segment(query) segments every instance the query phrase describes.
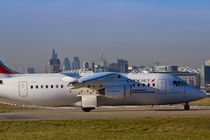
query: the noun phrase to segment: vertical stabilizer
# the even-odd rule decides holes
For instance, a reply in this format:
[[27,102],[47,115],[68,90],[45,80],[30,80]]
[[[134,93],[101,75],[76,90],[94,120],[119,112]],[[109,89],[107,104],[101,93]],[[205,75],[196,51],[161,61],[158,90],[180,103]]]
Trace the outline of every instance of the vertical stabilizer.
[[16,74],[16,72],[10,69],[5,65],[4,66],[4,62],[3,64],[1,60],[0,62],[0,74]]

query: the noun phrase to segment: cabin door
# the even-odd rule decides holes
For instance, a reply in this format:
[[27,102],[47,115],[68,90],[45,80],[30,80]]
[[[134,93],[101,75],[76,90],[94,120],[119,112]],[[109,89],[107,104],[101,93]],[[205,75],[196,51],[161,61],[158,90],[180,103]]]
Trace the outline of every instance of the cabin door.
[[167,90],[166,89],[166,81],[164,80],[158,80],[158,86],[159,94],[166,94]]
[[26,97],[28,94],[28,86],[27,82],[23,81],[22,81],[20,82],[19,83],[19,96],[22,97]]
[[125,87],[124,85],[124,97],[131,97],[132,95],[132,93],[131,90],[132,92],[131,87],[130,85],[126,85]]

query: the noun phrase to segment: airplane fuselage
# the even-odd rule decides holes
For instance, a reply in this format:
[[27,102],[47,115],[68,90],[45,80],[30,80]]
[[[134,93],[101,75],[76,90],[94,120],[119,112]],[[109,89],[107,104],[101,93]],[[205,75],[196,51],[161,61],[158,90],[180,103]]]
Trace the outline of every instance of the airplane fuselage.
[[25,103],[30,104],[44,106],[81,106],[81,96],[97,96],[98,100],[98,106],[109,105],[157,105],[168,104],[187,103],[196,100],[204,98],[206,95],[199,90],[186,84],[183,80],[175,76],[167,74],[121,74],[123,76],[116,80],[106,80],[101,82],[101,86],[103,86],[103,90],[95,90],[90,87],[82,87],[78,89],[73,89],[69,88],[69,80],[67,83],[64,79],[67,77],[70,77],[72,81],[82,77],[94,75],[94,73],[87,73],[85,74],[73,74],[69,75],[63,74],[13,74],[8,77],[8,75],[1,74],[0,79],[2,82],[0,85],[0,96],[6,98]]

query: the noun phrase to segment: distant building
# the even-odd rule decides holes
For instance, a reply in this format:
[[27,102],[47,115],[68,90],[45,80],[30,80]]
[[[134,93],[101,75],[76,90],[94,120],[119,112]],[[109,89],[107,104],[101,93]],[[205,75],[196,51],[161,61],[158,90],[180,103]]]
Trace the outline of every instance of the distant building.
[[107,60],[104,58],[102,52],[99,57],[99,65],[101,65],[103,67],[107,67]]
[[154,66],[153,71],[156,72],[178,72],[178,66]]
[[172,74],[181,78],[182,79],[188,84],[197,88],[200,88],[200,75],[196,73],[185,72],[181,72],[178,70],[178,66],[156,66],[153,68],[153,72],[158,73],[167,73]]
[[35,73],[35,68],[29,67],[30,68],[26,68],[25,71],[26,74],[31,74]]
[[71,70],[71,65],[69,59],[66,57],[64,60],[62,67],[63,72],[64,71],[68,71]]
[[49,60],[48,65],[48,73],[56,73],[60,72],[60,59],[58,59],[58,56],[54,49],[53,48],[52,54],[52,58]]
[[88,70],[89,68],[89,63],[87,62],[83,62],[83,69],[84,69]]
[[117,62],[118,72],[123,73],[128,73],[128,61],[123,59],[117,59]]
[[19,73],[24,73],[25,71],[24,72],[25,68],[21,63],[19,66]]
[[210,66],[210,60],[206,60],[204,65],[209,66]]
[[128,68],[128,72],[131,72],[137,69],[139,67],[135,66],[129,66]]
[[109,63],[108,70],[110,72],[118,72],[118,67],[117,63],[111,63],[110,65]]
[[193,86],[197,88],[200,88],[200,74],[195,73],[183,72],[180,72],[176,73],[171,73],[179,77],[185,81],[185,82],[191,86]]
[[95,63],[93,63],[95,62],[91,63],[91,69],[95,69]]
[[205,61],[205,64],[201,66],[201,78],[200,76],[201,80],[201,89],[207,91],[205,92],[210,93],[210,60],[206,60],[208,61]]
[[74,57],[73,60],[72,64],[72,68],[73,70],[77,70],[80,69],[80,62],[79,57]]

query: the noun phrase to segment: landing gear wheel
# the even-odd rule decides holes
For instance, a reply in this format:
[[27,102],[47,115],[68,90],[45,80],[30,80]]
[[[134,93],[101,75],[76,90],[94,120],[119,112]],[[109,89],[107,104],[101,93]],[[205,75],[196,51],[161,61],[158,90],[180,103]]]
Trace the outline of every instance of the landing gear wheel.
[[91,112],[89,111],[96,109],[94,108],[83,108],[81,109],[85,112]]
[[190,107],[187,103],[184,107],[185,110],[189,110],[190,108]]

